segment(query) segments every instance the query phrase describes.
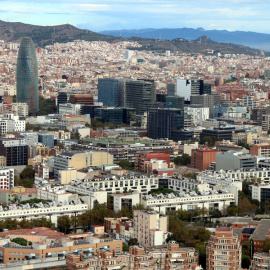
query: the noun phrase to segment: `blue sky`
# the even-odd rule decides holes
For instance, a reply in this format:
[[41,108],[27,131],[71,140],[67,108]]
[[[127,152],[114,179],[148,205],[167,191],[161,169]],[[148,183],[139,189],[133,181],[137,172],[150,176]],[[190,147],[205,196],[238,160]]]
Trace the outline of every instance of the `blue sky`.
[[231,31],[237,30],[258,32],[270,34],[270,21],[269,17],[270,5],[270,0],[173,0],[75,0],[20,0],[14,1],[4,0],[0,0],[0,19],[6,21],[27,23],[41,25],[48,25],[69,23],[82,28],[94,31],[128,29],[157,28],[175,28],[188,27],[195,28],[202,27],[206,29],[216,29],[221,30],[225,29]]

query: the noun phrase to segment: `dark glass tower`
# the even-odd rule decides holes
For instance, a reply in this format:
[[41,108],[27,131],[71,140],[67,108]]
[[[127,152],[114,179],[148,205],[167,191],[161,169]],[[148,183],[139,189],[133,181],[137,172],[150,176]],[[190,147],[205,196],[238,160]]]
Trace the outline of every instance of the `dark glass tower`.
[[16,102],[27,103],[29,107],[29,113],[37,113],[39,110],[39,105],[38,82],[38,68],[36,55],[34,43],[30,37],[24,37],[21,42],[18,54],[17,63],[17,95]]

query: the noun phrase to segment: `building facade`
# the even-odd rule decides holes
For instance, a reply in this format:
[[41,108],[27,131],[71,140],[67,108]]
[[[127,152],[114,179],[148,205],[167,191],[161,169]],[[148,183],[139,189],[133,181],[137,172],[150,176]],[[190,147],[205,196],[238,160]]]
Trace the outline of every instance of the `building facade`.
[[212,235],[208,243],[207,248],[207,256],[206,260],[207,264],[207,270],[222,270],[226,269],[231,270],[241,270],[241,263],[242,253],[240,241],[237,236],[233,235],[233,232],[232,228],[222,228],[216,228],[215,235]]
[[39,104],[38,81],[38,68],[36,54],[34,44],[30,37],[24,37],[21,42],[17,60],[17,92],[16,101],[20,103],[27,103],[29,107],[29,113],[37,113],[39,110]]

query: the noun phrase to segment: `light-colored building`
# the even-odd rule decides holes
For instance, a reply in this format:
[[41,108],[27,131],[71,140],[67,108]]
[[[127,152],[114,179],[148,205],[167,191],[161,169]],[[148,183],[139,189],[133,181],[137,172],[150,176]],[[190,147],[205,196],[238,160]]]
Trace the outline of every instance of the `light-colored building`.
[[153,211],[153,212],[141,210],[135,210],[134,213],[134,231],[135,235],[133,236],[139,241],[137,242],[141,244],[147,246],[163,245],[165,242],[167,234],[168,226],[168,221],[167,216],[163,215],[161,215]]
[[113,164],[113,156],[108,153],[104,152],[93,151],[89,151],[87,152],[65,152],[59,155],[54,158],[54,173],[55,177],[59,177],[59,172],[62,170],[66,170],[69,168],[74,168],[78,170],[79,169],[86,168],[92,166],[101,166],[105,164]]
[[137,191],[136,193],[130,194],[113,194],[113,207],[114,211],[118,212],[119,211],[122,209],[127,208],[131,210],[132,210],[132,207],[138,204],[140,204],[140,195]]
[[230,151],[226,151],[228,152],[224,152],[218,153],[216,155],[216,170],[218,171],[222,169],[223,170],[230,170],[247,169],[251,169],[256,167],[257,165],[257,161],[256,157],[249,154],[243,154],[242,152]]
[[32,199],[37,198],[37,190],[38,189],[34,188],[14,187],[9,190],[0,190],[0,201],[7,204],[14,203],[19,203],[19,202],[28,200]]
[[37,207],[31,208],[28,204],[18,207],[14,205],[10,207],[9,206],[9,210],[4,210],[0,205],[0,220],[4,220],[7,218],[16,219],[20,221],[24,219],[30,220],[45,217],[46,219],[49,215],[51,221],[57,226],[58,217],[65,215],[71,216],[77,214],[82,214],[88,210],[88,205],[79,200],[73,204],[64,204],[62,203],[58,204],[55,202],[48,203],[48,206],[46,207],[41,203],[36,206]]
[[224,228],[216,228],[215,236],[212,234],[207,246],[207,256],[206,260],[207,264],[207,270],[222,270],[226,269],[231,270],[241,270],[241,265],[242,251],[240,241],[237,236],[233,234],[233,229],[228,227]]
[[0,190],[8,190],[14,187],[14,170],[13,168],[9,168],[1,167],[0,170]]
[[84,179],[83,182],[79,180],[75,180],[71,182],[71,186],[77,186],[81,187],[85,189],[97,189],[107,191],[108,194],[118,193],[122,193],[132,191],[138,191],[139,193],[146,194],[153,189],[158,189],[158,182],[159,178],[153,175],[139,174],[140,173],[132,175],[133,174],[123,175],[97,175],[92,179]]
[[262,270],[269,269],[270,267],[270,251],[266,252],[257,252],[253,254],[253,257],[251,261],[249,269],[252,270]]
[[215,190],[211,190],[207,191],[202,191],[199,196],[195,191],[189,193],[181,192],[178,196],[171,194],[165,195],[161,194],[153,196],[151,195],[146,195],[142,197],[142,203],[145,207],[149,207],[155,211],[159,212],[160,214],[164,214],[168,211],[173,210],[184,210],[191,211],[197,208],[204,209],[208,211],[218,210],[224,213],[228,206],[236,204],[235,194],[224,190],[221,194]]
[[270,114],[266,114],[268,115],[262,115],[262,130],[264,131],[268,131],[270,128]]
[[49,200],[50,200],[53,202],[59,203],[62,202],[66,202],[71,203],[69,202],[74,201],[78,200],[78,194],[73,194],[68,192],[61,186],[54,186],[56,187],[49,186],[45,186],[47,187],[42,187],[37,190],[38,199]]
[[11,103],[12,108],[12,112],[16,115],[24,117],[27,117],[28,115],[28,104],[26,103]]
[[79,104],[73,104],[69,103],[65,103],[63,104],[59,104],[59,114],[62,115],[81,115],[81,106],[83,105]]
[[209,107],[203,107],[199,105],[191,105],[187,107],[184,107],[185,112],[191,112],[193,116],[192,118],[193,120],[193,125],[196,126],[201,126],[203,125],[203,121],[206,121],[209,117]]

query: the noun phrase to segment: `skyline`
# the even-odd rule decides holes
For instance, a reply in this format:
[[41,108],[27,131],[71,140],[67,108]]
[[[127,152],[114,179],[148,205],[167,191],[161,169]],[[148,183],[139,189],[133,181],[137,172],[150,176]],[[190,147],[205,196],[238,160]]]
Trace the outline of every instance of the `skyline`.
[[203,1],[193,0],[189,1],[185,0],[180,3],[176,0],[130,0],[126,1],[122,0],[109,0],[96,1],[78,0],[76,3],[72,0],[46,0],[39,4],[33,0],[28,1],[22,0],[13,1],[5,0],[0,0],[1,5],[0,10],[2,20],[12,22],[19,22],[40,25],[52,25],[69,23],[80,28],[94,31],[132,29],[155,28],[180,28],[184,27],[197,28],[201,27],[208,30],[250,31],[270,34],[270,27],[268,15],[269,11],[269,5],[261,0],[255,2],[250,0],[219,0]]

